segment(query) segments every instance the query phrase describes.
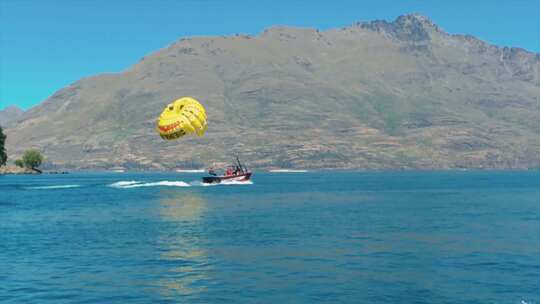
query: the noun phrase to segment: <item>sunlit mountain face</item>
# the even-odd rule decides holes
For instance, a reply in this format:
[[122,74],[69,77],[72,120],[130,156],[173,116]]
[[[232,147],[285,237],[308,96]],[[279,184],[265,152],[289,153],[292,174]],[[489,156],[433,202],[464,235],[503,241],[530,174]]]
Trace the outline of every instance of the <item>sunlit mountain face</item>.
[[[347,168],[386,169],[489,168],[540,168],[540,74],[540,55],[516,48],[494,46],[470,36],[449,34],[422,15],[407,15],[390,22],[383,21],[361,22],[344,28],[322,31],[307,28],[273,27],[256,36],[241,35],[182,39],[146,57],[124,72],[84,78],[57,92],[41,104],[29,110],[7,128],[9,155],[13,160],[30,147],[39,148],[47,157],[46,167],[81,169],[154,169],[199,168],[211,162],[228,161],[232,154],[241,154],[243,160],[255,168]],[[194,96],[206,107],[208,116],[208,129],[204,137],[165,142],[155,132],[156,119],[166,104],[182,96]]]

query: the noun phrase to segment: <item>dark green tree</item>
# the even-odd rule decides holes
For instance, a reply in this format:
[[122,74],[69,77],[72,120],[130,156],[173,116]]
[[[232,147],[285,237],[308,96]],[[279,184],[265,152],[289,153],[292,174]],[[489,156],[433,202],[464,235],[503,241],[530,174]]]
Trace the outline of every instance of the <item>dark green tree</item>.
[[25,167],[24,166],[24,162],[20,159],[16,159],[18,160],[15,160],[15,165],[21,168]]
[[33,170],[38,172],[41,173],[41,170],[37,169],[41,164],[43,160],[43,156],[39,151],[35,150],[26,150],[24,154],[22,160],[25,166],[26,167]]
[[2,166],[6,164],[7,160],[7,155],[5,149],[5,142],[6,136],[3,132],[3,130],[1,126],[0,127],[0,166]]

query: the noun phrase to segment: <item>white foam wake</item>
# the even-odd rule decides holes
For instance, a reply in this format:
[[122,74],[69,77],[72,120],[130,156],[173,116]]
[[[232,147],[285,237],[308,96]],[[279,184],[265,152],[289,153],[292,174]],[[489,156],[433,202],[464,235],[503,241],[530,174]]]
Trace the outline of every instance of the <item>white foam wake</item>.
[[148,182],[146,183],[138,181],[121,181],[108,185],[111,187],[116,188],[127,189],[131,188],[148,187],[162,186],[175,187],[190,187],[191,185],[185,182],[181,181],[168,181]]
[[123,189],[127,189],[145,187],[167,186],[170,187],[198,187],[202,186],[205,187],[209,186],[228,185],[251,185],[254,183],[251,181],[223,181],[220,183],[203,183],[200,181],[194,181],[187,183],[183,181],[162,181],[152,182],[130,181],[118,181],[107,186],[114,188]]
[[132,185],[141,183],[143,182],[135,181],[120,181],[109,185],[110,187],[121,188],[123,187]]
[[253,183],[253,182],[249,180],[247,181],[236,181],[232,180],[230,181],[225,180],[220,183],[222,185],[252,185]]
[[69,184],[67,185],[57,185],[43,186],[27,187],[24,189],[41,190],[58,189],[62,189],[77,188],[81,186],[77,184]]
[[269,170],[269,172],[276,173],[301,173],[308,172],[308,170],[298,169],[272,169],[274,170]]

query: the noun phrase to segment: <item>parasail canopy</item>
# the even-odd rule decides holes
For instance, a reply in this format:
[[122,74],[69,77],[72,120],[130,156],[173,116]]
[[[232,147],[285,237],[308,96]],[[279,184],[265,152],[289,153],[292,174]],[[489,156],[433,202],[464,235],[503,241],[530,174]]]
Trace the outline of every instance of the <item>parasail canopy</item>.
[[207,128],[207,117],[204,107],[195,99],[191,97],[182,97],[167,105],[159,117],[157,123],[157,131],[162,138],[168,140],[176,139],[189,134],[195,134],[199,136],[203,136]]

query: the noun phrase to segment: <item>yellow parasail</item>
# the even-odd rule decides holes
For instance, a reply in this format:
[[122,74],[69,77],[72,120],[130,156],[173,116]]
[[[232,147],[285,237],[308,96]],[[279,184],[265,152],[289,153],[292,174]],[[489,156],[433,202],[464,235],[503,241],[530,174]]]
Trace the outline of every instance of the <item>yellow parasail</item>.
[[207,128],[207,116],[204,108],[198,101],[191,97],[183,97],[167,105],[159,117],[157,123],[157,130],[160,136],[164,139],[170,140],[194,133],[199,136],[203,136]]

